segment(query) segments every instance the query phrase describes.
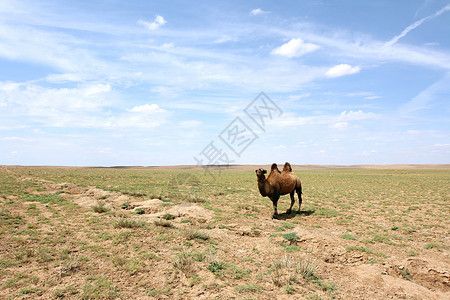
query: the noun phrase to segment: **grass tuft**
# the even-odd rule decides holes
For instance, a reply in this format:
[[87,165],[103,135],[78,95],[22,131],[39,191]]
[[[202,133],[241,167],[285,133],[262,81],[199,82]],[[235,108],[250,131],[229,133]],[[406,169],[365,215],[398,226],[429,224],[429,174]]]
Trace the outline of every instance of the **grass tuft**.
[[193,256],[188,252],[184,251],[179,254],[178,253],[173,261],[173,266],[177,269],[181,271],[186,275],[188,275],[192,274],[194,270],[193,265]]
[[104,201],[98,201],[96,205],[92,206],[92,210],[95,212],[100,213],[108,212],[110,209],[106,204]]
[[206,241],[210,240],[210,238],[208,234],[206,232],[198,230],[197,230],[190,229],[185,231],[185,235],[188,240],[192,240],[196,239]]
[[159,219],[158,219],[154,221],[154,223],[157,227],[158,226],[169,228],[175,228],[175,227],[170,221]]
[[169,213],[167,213],[161,216],[163,218],[161,219],[168,220],[174,220],[176,217],[173,215]]
[[141,228],[146,226],[146,222],[142,220],[133,218],[119,218],[113,221],[113,227],[116,228]]

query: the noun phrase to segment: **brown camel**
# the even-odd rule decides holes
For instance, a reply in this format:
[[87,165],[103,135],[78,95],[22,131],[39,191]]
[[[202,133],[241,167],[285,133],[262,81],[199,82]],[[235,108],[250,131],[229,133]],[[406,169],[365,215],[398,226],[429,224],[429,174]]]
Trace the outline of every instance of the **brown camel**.
[[273,218],[277,219],[278,215],[277,208],[277,203],[281,195],[290,194],[291,202],[290,208],[286,211],[289,215],[295,202],[294,193],[297,192],[299,203],[298,213],[301,209],[302,199],[302,188],[300,180],[292,171],[291,165],[286,161],[282,172],[280,172],[276,163],[272,164],[270,173],[266,180],[265,174],[268,172],[262,168],[255,170],[257,177],[258,186],[260,193],[263,197],[269,197],[273,203],[274,211]]

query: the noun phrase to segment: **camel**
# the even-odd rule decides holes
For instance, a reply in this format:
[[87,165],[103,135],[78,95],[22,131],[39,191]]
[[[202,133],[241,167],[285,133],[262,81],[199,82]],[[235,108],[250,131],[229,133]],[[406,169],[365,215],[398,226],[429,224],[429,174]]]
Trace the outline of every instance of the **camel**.
[[300,214],[302,201],[302,188],[300,180],[292,171],[291,165],[287,162],[286,162],[282,171],[280,172],[276,163],[272,164],[270,173],[266,179],[265,175],[267,171],[261,168],[255,171],[257,176],[258,187],[261,195],[264,197],[269,197],[273,204],[274,210],[273,219],[278,219],[277,204],[280,196],[283,195],[290,194],[291,202],[290,208],[288,209],[286,213],[290,214],[295,201],[294,194],[296,191],[299,201],[299,207],[298,211]]

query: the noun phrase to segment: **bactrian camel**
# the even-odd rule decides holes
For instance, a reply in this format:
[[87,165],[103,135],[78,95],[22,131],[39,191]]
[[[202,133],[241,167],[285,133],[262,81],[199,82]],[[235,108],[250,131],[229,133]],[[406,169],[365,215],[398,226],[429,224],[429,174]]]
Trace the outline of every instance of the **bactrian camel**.
[[290,208],[288,209],[286,213],[290,214],[295,201],[294,195],[295,191],[298,195],[299,205],[298,213],[301,209],[302,199],[302,188],[300,180],[292,171],[291,165],[287,162],[286,162],[282,171],[280,172],[276,163],[272,164],[270,175],[266,178],[265,175],[268,171],[261,169],[255,170],[257,177],[258,186],[260,193],[263,197],[269,197],[273,203],[274,211],[273,218],[278,219],[277,203],[281,195],[290,194],[291,202]]

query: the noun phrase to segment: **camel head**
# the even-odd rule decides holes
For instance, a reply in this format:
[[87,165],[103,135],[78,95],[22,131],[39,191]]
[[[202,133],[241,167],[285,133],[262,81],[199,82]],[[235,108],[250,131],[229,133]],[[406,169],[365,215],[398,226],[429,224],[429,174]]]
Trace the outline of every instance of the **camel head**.
[[267,171],[261,168],[257,169],[259,170],[255,170],[256,176],[257,174],[258,181],[264,181],[265,179],[265,175],[267,172]]

